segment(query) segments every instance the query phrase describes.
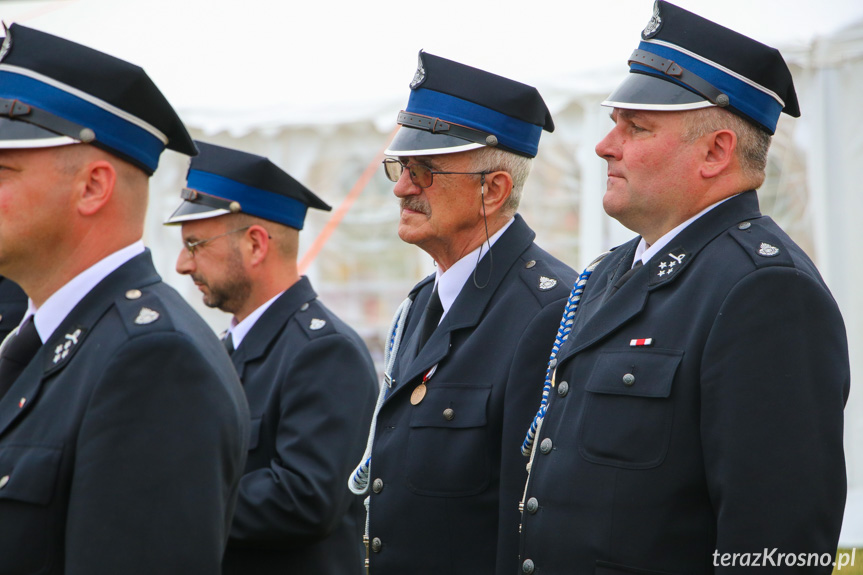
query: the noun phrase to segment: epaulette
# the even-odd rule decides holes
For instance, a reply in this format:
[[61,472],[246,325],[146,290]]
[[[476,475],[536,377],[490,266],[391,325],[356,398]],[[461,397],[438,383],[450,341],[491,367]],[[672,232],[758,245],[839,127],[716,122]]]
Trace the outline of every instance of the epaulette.
[[135,336],[154,331],[169,331],[174,329],[173,321],[159,295],[150,289],[140,289],[134,288],[126,291],[123,296],[115,300],[115,305],[129,336]]
[[329,313],[318,304],[317,299],[304,303],[293,317],[293,320],[297,322],[304,331],[309,339],[312,339],[326,335],[337,333],[334,323],[330,319]]
[[537,299],[543,305],[568,296],[573,286],[562,280],[558,276],[544,260],[522,258],[519,273],[520,277]]
[[749,256],[756,268],[775,266],[793,267],[794,265],[790,250],[786,249],[782,240],[764,227],[756,220],[750,221],[744,221],[729,229],[729,233]]

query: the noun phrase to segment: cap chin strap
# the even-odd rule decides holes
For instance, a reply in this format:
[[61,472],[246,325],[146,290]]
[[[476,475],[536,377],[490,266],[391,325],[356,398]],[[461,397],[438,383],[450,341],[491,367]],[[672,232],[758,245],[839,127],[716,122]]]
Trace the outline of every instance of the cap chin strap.
[[13,99],[0,98],[0,116],[8,117],[13,120],[26,122],[60,135],[66,136],[85,143],[92,142],[96,136],[93,130],[17,100]]
[[398,114],[397,123],[401,125],[434,133],[439,133],[448,135],[472,142],[487,146],[494,147],[498,145],[498,138],[494,135],[483,131],[424,115],[402,111]]
[[644,50],[637,49],[632,52],[627,64],[638,64],[660,72],[691,88],[717,106],[724,107],[729,106],[730,100],[727,95],[699,76],[685,69],[673,61]]

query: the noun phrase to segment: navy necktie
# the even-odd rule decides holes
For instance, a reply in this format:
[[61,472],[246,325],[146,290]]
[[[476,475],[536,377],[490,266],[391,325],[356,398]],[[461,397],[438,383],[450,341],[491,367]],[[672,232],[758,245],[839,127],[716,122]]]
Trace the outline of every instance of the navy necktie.
[[235,350],[233,342],[232,334],[228,333],[222,342],[228,354],[231,355]]
[[418,351],[421,350],[439,324],[441,318],[443,313],[443,307],[439,297],[437,287],[435,287],[430,298],[420,325],[420,336],[418,346]]
[[18,328],[18,332],[11,335],[0,353],[0,400],[5,395],[15,382],[20,374],[30,362],[43,344],[39,336],[32,315]]

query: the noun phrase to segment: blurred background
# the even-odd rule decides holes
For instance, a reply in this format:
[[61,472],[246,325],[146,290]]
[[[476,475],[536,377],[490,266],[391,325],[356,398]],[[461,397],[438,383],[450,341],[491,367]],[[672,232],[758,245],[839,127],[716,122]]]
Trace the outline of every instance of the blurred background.
[[[586,3],[568,0],[391,2],[220,0],[1,0],[0,17],[7,25],[16,22],[76,41],[143,66],[173,104],[195,138],[267,156],[335,207],[332,213],[310,211],[301,238],[301,265],[325,303],[362,334],[379,364],[391,315],[414,283],[434,270],[431,259],[419,249],[401,243],[395,232],[399,209],[380,167],[381,154],[393,133],[397,112],[405,107],[419,49],[537,86],[552,112],[557,130],[543,135],[520,211],[536,231],[539,245],[580,270],[596,255],[633,235],[603,213],[600,201],[605,188],[605,163],[594,154],[594,147],[612,125],[600,103],[627,72],[626,62],[652,12],[652,0],[610,0]],[[857,0],[677,0],[676,4],[780,49],[792,69],[803,114],[797,120],[782,115],[771,149],[767,180],[759,192],[763,212],[774,217],[815,260],[843,310],[851,348],[852,376],[863,372],[863,289],[863,267],[851,262],[863,243],[863,194],[859,193],[859,164],[863,155],[863,4]],[[178,204],[189,159],[166,151],[152,180],[146,238],[161,274],[195,306],[217,332],[227,327],[228,315],[204,307],[191,281],[174,273],[173,264],[181,246],[179,229],[160,225]],[[853,384],[845,420],[849,494],[841,545],[863,547],[863,402]]]

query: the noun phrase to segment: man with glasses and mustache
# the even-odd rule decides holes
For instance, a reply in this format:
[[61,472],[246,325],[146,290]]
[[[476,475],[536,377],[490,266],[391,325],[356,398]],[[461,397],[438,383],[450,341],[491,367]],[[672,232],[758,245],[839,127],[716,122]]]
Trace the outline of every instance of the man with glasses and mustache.
[[297,261],[299,236],[308,208],[327,210],[331,207],[265,157],[197,141],[200,154],[191,161],[182,203],[165,223],[181,225],[184,244],[176,263],[177,272],[190,276],[203,294],[205,304],[233,314],[225,343],[245,390],[251,412],[251,432],[247,464],[239,486],[239,496],[223,565],[224,575],[294,573],[362,574],[362,530],[364,515],[360,499],[349,491],[343,480],[363,450],[365,434],[371,418],[377,386],[374,366],[365,344],[355,332],[320,302],[308,278],[299,276]]
[[532,158],[536,155],[541,131],[554,129],[550,114],[536,88],[421,51],[407,109],[398,114],[399,131],[388,148],[384,167],[400,203],[399,238],[428,252],[437,270],[413,288],[397,315],[387,354],[386,376],[366,454],[348,483],[356,493],[369,493],[369,568],[373,575],[432,574],[511,574],[516,568],[518,505],[525,479],[525,461],[519,450],[520,438],[540,399],[543,376],[564,303],[576,276],[572,270],[533,243],[534,233],[516,212]]

